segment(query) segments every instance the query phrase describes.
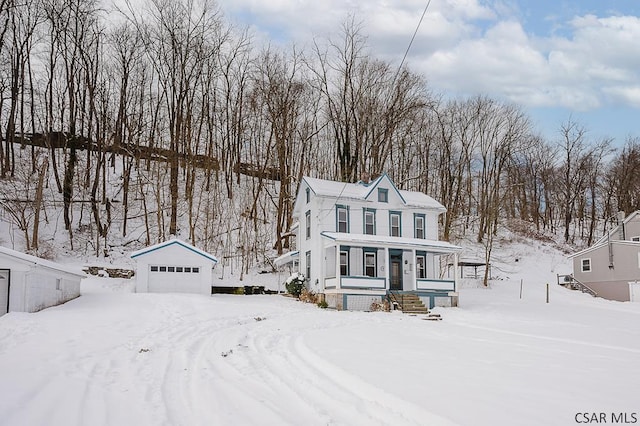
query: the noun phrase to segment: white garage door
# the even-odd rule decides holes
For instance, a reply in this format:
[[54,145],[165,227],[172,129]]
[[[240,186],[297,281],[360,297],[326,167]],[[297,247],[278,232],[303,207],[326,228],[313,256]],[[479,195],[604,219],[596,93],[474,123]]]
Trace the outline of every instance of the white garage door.
[[631,302],[635,302],[640,303],[640,283],[635,282],[633,283],[629,283],[630,299]]
[[0,270],[0,315],[5,315],[8,311],[9,289],[9,272],[5,270]]
[[149,280],[148,291],[163,293],[169,292],[188,293],[201,293],[201,274],[203,273],[202,268],[190,266],[177,266],[155,265],[150,267],[148,278]]

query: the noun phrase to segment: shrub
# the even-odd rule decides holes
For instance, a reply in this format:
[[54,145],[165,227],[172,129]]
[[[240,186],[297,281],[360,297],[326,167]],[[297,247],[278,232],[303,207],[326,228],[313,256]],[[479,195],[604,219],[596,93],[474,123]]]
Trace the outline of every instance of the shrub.
[[389,312],[390,310],[390,305],[388,300],[384,300],[384,301],[373,301],[370,307],[370,311],[374,312],[378,311]]
[[317,305],[320,308],[324,309],[328,308],[328,303],[324,300],[321,301],[317,303]]
[[317,303],[318,301],[318,296],[312,291],[305,288],[304,288],[301,293],[299,297],[300,300],[306,303]]
[[294,273],[285,281],[285,285],[287,292],[296,297],[300,297],[301,294],[305,286],[305,279],[304,274]]

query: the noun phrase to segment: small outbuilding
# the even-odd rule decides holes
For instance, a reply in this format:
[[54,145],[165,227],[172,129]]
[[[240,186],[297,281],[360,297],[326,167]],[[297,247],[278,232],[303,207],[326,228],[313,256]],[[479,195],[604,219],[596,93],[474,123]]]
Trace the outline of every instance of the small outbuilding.
[[80,271],[61,265],[57,263],[16,251],[5,247],[0,247],[0,315],[10,312],[36,312],[45,308],[64,303],[80,295],[80,282],[86,275]]
[[169,292],[186,293],[211,294],[211,287],[213,280],[213,270],[218,261],[216,257],[185,242],[178,239],[172,239],[132,253],[130,257],[136,261],[136,292],[153,292],[162,293]]

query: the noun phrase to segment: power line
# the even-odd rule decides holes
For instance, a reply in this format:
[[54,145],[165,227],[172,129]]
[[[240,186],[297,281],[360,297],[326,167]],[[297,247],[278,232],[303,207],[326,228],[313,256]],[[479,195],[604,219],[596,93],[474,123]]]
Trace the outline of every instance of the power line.
[[418,23],[407,48],[402,59],[395,76],[393,80],[394,83],[406,59],[411,48],[418,31],[422,23],[431,2],[431,0],[428,0],[427,4]]

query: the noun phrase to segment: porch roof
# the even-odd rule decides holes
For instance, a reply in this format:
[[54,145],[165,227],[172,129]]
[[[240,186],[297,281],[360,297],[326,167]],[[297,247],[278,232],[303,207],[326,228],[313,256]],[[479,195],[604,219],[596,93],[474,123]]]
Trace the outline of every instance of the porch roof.
[[295,250],[297,251],[290,251],[280,256],[274,260],[274,265],[277,267],[285,265],[292,262],[297,259],[299,255],[299,251]]
[[454,245],[445,241],[430,240],[413,238],[361,234],[330,232],[324,231],[320,233],[324,237],[337,243],[354,244],[372,246],[378,247],[395,248],[421,249],[426,251],[442,253],[453,253],[462,251],[462,247]]

